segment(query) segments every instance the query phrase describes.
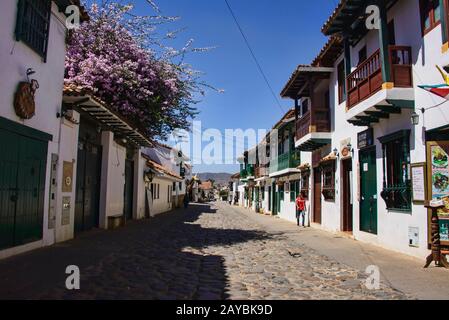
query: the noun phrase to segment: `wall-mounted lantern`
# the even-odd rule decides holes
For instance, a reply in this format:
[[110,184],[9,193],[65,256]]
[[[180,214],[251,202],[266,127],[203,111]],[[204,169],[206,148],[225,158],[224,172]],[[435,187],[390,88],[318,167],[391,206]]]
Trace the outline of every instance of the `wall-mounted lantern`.
[[415,126],[419,125],[419,115],[415,112],[413,112],[411,116],[411,124]]

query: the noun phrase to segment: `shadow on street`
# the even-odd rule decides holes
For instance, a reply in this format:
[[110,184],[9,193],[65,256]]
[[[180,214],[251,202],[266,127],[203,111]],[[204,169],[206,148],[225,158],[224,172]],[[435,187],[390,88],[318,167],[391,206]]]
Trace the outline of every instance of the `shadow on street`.
[[[133,221],[122,228],[110,231],[96,230],[85,233],[73,240],[0,261],[0,299],[192,299],[228,299],[225,289],[228,281],[223,257],[205,254],[202,250],[209,246],[225,246],[252,240],[265,239],[269,236],[264,232],[207,228],[195,223],[201,214],[217,214],[211,205],[199,205],[193,204],[186,210],[182,209],[157,216],[149,220]],[[65,288],[66,275],[65,270],[68,265],[75,265],[80,268],[81,278],[81,290],[70,291]]]

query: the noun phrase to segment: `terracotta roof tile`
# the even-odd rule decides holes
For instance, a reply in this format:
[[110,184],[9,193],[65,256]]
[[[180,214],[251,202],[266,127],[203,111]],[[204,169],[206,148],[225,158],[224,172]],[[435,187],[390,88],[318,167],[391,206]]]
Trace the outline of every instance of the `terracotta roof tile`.
[[340,0],[340,1],[337,6],[334,10],[330,17],[329,17],[321,29],[322,33],[326,34],[326,33],[330,26],[333,21],[343,9],[347,1],[348,0]]
[[202,182],[199,186],[199,189],[204,190],[209,190],[213,189],[212,182],[210,181],[204,181],[206,182]]
[[146,160],[149,167],[154,169],[159,172],[175,178],[180,180],[184,179],[182,177],[168,169],[162,165],[153,160],[148,156],[147,155],[142,153],[142,155]]

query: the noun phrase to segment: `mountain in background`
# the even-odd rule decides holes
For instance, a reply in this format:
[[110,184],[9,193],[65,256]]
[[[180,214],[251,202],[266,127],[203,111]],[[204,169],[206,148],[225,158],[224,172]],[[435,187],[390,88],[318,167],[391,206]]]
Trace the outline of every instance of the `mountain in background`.
[[232,175],[233,174],[227,173],[199,173],[198,175],[199,179],[203,181],[210,180],[214,180],[216,185],[220,184],[222,186],[227,186],[229,182]]

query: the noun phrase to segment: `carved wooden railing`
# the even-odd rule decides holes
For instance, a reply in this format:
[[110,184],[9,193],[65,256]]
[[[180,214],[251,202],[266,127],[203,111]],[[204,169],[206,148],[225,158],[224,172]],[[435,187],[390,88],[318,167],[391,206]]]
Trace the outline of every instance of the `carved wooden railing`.
[[[361,64],[347,77],[348,109],[369,97],[380,90],[381,90],[383,81],[382,74],[382,67],[380,49],[379,49]],[[412,81],[412,66],[411,47],[407,46],[389,46],[388,53],[391,72],[391,80],[394,84],[395,87],[404,88],[413,86]]]
[[310,111],[296,122],[296,139],[298,140],[302,138],[308,134],[312,132],[330,132],[330,123],[329,110],[324,108],[320,108],[312,107]]
[[357,69],[350,74],[347,78],[348,108],[352,107],[361,101],[365,99],[382,88],[382,72],[381,65],[380,50],[378,50],[373,54],[369,58],[359,65]]
[[256,178],[260,178],[265,177],[269,175],[269,167],[259,166],[255,168],[255,176]]
[[390,64],[392,80],[394,83],[395,87],[400,87],[404,88],[413,87],[412,78],[412,66],[411,47],[407,46],[389,46],[389,52]]

